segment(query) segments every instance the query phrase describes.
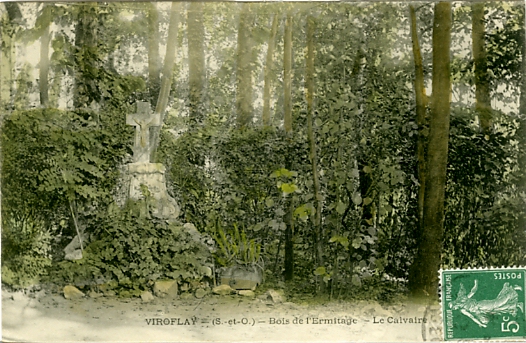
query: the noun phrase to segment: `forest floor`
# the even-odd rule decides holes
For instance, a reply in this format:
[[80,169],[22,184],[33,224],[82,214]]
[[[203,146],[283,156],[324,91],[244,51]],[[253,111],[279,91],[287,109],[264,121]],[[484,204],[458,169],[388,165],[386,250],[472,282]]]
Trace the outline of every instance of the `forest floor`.
[[[191,297],[170,300],[157,298],[146,304],[139,298],[127,298],[108,297],[67,300],[61,294],[44,291],[29,293],[13,292],[3,289],[2,294],[2,316],[3,342],[15,341],[32,342],[97,342],[101,341],[166,342],[180,341],[187,342],[221,341],[226,342],[259,341],[394,341],[415,342],[426,340],[422,334],[427,335],[427,340],[437,340],[429,334],[429,328],[440,326],[440,315],[437,306],[433,306],[432,311],[427,311],[427,324],[417,323],[424,317],[425,307],[409,303],[382,306],[375,302],[330,302],[323,304],[297,304],[289,302],[274,303],[270,300],[242,297],[238,295],[226,296],[209,295],[202,299]],[[430,319],[429,313],[435,313]]]

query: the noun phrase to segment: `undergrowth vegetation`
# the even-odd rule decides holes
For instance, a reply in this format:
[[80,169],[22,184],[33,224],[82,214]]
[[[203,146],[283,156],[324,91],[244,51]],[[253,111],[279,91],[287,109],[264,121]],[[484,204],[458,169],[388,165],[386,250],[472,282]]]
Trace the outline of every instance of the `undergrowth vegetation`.
[[[0,46],[5,55],[41,38],[42,20],[50,19],[52,55],[51,61],[41,61],[40,68],[51,65],[52,86],[34,78],[31,62],[9,61],[12,75],[1,108],[2,282],[9,287],[29,287],[38,283],[73,284],[80,286],[107,285],[122,296],[137,296],[155,281],[169,279],[198,288],[218,282],[220,268],[251,267],[265,274],[260,290],[282,287],[291,299],[310,301],[341,299],[371,299],[391,302],[406,297],[411,277],[410,268],[420,262],[434,276],[438,267],[458,268],[518,265],[526,263],[526,134],[526,100],[520,103],[519,90],[526,85],[520,71],[525,9],[517,3],[487,3],[486,37],[488,74],[490,128],[483,127],[474,95],[474,65],[471,46],[462,40],[470,35],[470,3],[452,2],[452,42],[449,50],[433,51],[432,25],[435,6],[431,1],[418,6],[413,23],[406,2],[333,2],[311,4],[280,2],[205,2],[199,21],[206,35],[192,36],[187,29],[197,21],[168,21],[168,4],[149,4],[148,10],[118,2],[53,6],[56,18],[42,17],[46,4],[9,2],[1,24],[14,39]],[[142,201],[123,201],[120,190],[124,167],[134,161],[134,127],[126,124],[138,101],[147,101],[164,122],[151,127],[150,162],[165,166],[166,189],[182,209],[179,217],[167,221],[153,217],[147,190]],[[422,123],[416,114],[415,58],[410,29],[414,23],[420,38],[424,85],[433,84],[433,53],[452,56],[450,75],[441,75],[452,90],[450,97],[444,96],[448,114],[438,134],[430,124],[436,109],[424,105]],[[420,169],[428,157],[440,154],[445,181],[439,185],[436,197],[427,200],[424,193],[427,174],[435,165]],[[66,262],[64,248],[78,235],[85,237],[81,259]],[[423,242],[436,247],[437,263],[427,263]],[[433,205],[427,213],[435,225],[423,226],[424,200]],[[156,53],[165,42],[173,54],[161,59]],[[186,4],[174,1],[172,14],[186,13]],[[20,17],[33,12],[38,22],[11,17],[21,8]],[[437,228],[434,243],[422,237]],[[431,136],[440,138],[440,145],[427,144]],[[186,48],[192,42],[202,50]],[[424,98],[435,96],[424,89]]]

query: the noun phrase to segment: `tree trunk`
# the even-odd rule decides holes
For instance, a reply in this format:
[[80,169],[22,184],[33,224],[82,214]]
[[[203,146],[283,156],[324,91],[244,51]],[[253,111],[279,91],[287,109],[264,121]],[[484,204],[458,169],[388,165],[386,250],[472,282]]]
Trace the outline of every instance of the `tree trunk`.
[[[371,188],[373,181],[372,176],[372,172],[370,169],[369,162],[366,158],[367,156],[367,144],[360,144],[357,159],[359,183],[359,189],[362,200],[368,197],[372,199],[375,195],[371,193]],[[350,76],[350,82],[352,86],[352,90],[360,94],[357,90],[359,86],[357,78],[362,66],[362,60],[364,56],[363,51],[359,48],[356,55]],[[374,201],[372,201],[366,206],[362,201],[361,225],[368,226],[373,225],[374,219],[373,211]],[[350,251],[354,250],[351,246]],[[360,128],[362,125],[360,122]]]
[[242,3],[239,19],[237,43],[236,68],[236,113],[237,124],[239,128],[245,127],[251,123],[253,117],[252,98],[252,68],[251,64],[252,58],[252,40],[251,35],[253,20],[250,10],[250,3]]
[[174,65],[175,63],[175,55],[177,40],[179,20],[181,9],[181,2],[172,2],[169,25],[168,32],[166,52],[162,73],[161,86],[155,109],[155,113],[159,113],[161,118],[161,126],[151,128],[151,136],[150,145],[151,149],[150,162],[156,162],[156,153],[159,143],[160,137],[160,133],[166,115],[165,111],[168,103],[172,82]]
[[475,108],[478,115],[481,129],[483,133],[487,134],[491,132],[492,124],[492,112],[490,100],[489,79],[488,75],[485,42],[484,11],[485,6],[483,2],[472,4],[472,39],[473,55],[475,70],[476,104]]
[[292,133],[292,111],[291,88],[292,58],[292,14],[288,11],[285,23],[284,42],[284,110],[284,128],[287,133]]
[[272,26],[269,38],[264,76],[264,82],[263,105],[262,118],[264,126],[269,126],[271,121],[270,110],[271,79],[273,66],[273,56],[275,48],[275,40],[279,23],[278,14],[275,14],[273,18]]
[[[289,145],[292,145],[292,104],[291,91],[292,57],[292,15],[289,11],[285,22],[284,45],[284,127],[289,141]],[[285,280],[288,281],[292,280],[294,275],[294,255],[293,236],[294,218],[293,214],[294,210],[292,193],[290,194],[288,207],[289,207],[286,219],[285,244]],[[290,154],[287,154],[287,169],[292,169],[292,166]]]
[[161,60],[159,52],[159,14],[155,3],[147,3],[148,9],[147,15],[148,25],[148,63],[149,87],[150,103],[155,104],[158,98],[160,89]]
[[10,108],[11,106],[11,100],[13,92],[14,48],[13,44],[14,38],[11,32],[13,31],[12,24],[5,16],[2,20],[2,47],[1,54],[2,52],[0,67],[0,73],[1,81],[0,88],[1,92],[0,96],[2,112]]
[[[363,204],[363,199],[369,198],[373,199],[373,195],[371,191],[371,187],[373,182],[372,175],[372,170],[370,170],[369,162],[367,159],[367,146],[369,142],[359,145],[360,148],[358,154],[357,159],[359,182],[359,189],[362,201],[361,225],[365,226],[369,226],[373,225],[374,217],[372,211],[372,207],[375,201],[371,201],[368,205]],[[359,49],[356,55],[350,78],[352,83],[355,87],[352,88],[356,89],[358,83],[355,79],[360,71],[362,55],[362,51]],[[351,246],[351,253],[353,249]],[[362,125],[360,122],[360,128]]]
[[410,270],[409,281],[409,288],[413,296],[420,298],[435,299],[438,294],[438,272],[441,261],[441,252],[443,241],[444,207],[448,146],[450,107],[450,95],[451,91],[450,74],[451,7],[451,2],[440,2],[435,5],[433,32],[433,69],[431,113],[430,126],[426,164],[426,178],[423,221],[424,229],[419,240],[417,253]]
[[[63,76],[61,70],[55,70],[54,73],[53,80],[51,84],[51,91],[49,95],[49,104],[48,102],[49,107],[54,108],[58,108],[61,90],[61,85]],[[55,68],[58,69],[60,68]]]
[[188,12],[188,48],[189,70],[189,102],[190,118],[192,122],[197,123],[202,122],[204,118],[205,84],[206,76],[205,61],[204,38],[205,32],[203,22],[203,2],[191,2]]
[[98,24],[97,9],[97,3],[84,3],[79,6],[79,11],[77,20],[77,24],[75,28],[75,63],[76,69],[74,79],[74,85],[73,104],[74,108],[88,107],[97,96],[96,81],[93,76],[98,68],[97,57],[97,28]]
[[0,34],[2,39],[1,50],[0,77],[1,81],[0,88],[1,91],[0,96],[2,114],[0,114],[1,119],[4,115],[4,111],[12,109],[13,103],[12,104],[14,79],[13,70],[14,72],[15,50],[15,35],[19,25],[17,21],[21,19],[22,15],[19,8],[19,4],[14,2],[5,2],[6,12],[2,17]]
[[284,275],[285,281],[289,281],[293,280],[294,274],[294,245],[293,241],[294,223],[294,218],[293,214],[294,210],[294,205],[293,196],[294,195],[290,194],[288,200],[288,206],[287,213],[285,217],[286,226],[285,233],[285,251],[284,268],[285,266]]
[[[526,124],[526,2],[524,10],[525,13],[522,34],[522,57],[521,80],[519,111],[520,114],[519,119],[519,128],[518,132],[519,142],[519,154],[518,161],[520,173],[518,181],[518,188],[519,192],[522,196],[522,199],[526,199]],[[526,213],[521,210],[518,223],[519,227],[519,231],[526,231]],[[526,208],[526,203],[523,202],[522,209]]]
[[[0,44],[1,51],[0,60],[0,132],[2,132],[4,119],[13,109],[12,97],[13,91],[13,75],[15,56],[15,35],[19,25],[16,21],[22,17],[18,4],[13,2],[4,2],[7,14],[3,14],[0,23],[0,35],[2,44]],[[3,178],[0,177],[0,199],[2,199],[2,186]],[[3,170],[3,158],[0,158],[0,170]],[[3,156],[2,146],[0,143],[0,156]],[[2,222],[2,211],[0,211],[0,222]]]
[[359,180],[359,187],[360,193],[362,200],[362,225],[367,226],[372,226],[374,222],[373,206],[374,202],[373,201],[368,204],[363,203],[363,199],[369,198],[373,199],[375,195],[371,190],[372,184],[373,184],[372,173],[368,168],[370,168],[369,163],[365,158],[366,157],[363,151],[358,158]]
[[422,57],[417,31],[416,16],[414,6],[410,5],[412,44],[415,68],[415,78],[414,85],[415,89],[416,111],[416,119],[418,127],[417,150],[417,159],[418,163],[417,170],[417,174],[419,183],[418,200],[418,237],[423,229],[423,214],[425,187],[425,154],[426,138],[424,132],[426,124],[427,94],[424,85],[424,77]]
[[43,13],[42,11],[44,29],[41,38],[39,70],[39,82],[40,102],[43,107],[48,107],[49,103],[49,68],[50,64],[49,55],[50,37],[51,39],[50,31],[52,12],[52,6],[50,3],[49,5],[44,3]]
[[[311,165],[313,176],[314,194],[316,202],[316,211],[314,219],[315,236],[317,267],[324,266],[323,245],[323,229],[321,224],[322,206],[318,168],[317,165],[317,152],[313,121],[314,111],[313,105],[314,95],[314,71],[315,48],[314,44],[315,24],[315,20],[313,16],[308,16],[307,21],[307,45],[306,68],[306,85],[307,115],[307,125]],[[320,290],[322,293],[325,289],[325,285],[322,281]]]

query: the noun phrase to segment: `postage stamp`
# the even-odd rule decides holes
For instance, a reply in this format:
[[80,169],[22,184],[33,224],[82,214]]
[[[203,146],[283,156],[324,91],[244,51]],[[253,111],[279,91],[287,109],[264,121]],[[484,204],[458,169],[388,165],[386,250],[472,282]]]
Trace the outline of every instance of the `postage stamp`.
[[491,269],[455,270],[442,270],[441,275],[441,299],[444,333],[444,340],[473,340],[504,339],[526,339],[526,320],[524,309],[526,299],[525,295],[526,281],[526,268],[493,268]]

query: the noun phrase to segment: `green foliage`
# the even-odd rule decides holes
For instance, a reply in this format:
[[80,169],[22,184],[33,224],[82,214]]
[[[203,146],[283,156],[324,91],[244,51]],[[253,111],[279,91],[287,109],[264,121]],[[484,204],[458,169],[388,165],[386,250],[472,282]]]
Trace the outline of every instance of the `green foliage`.
[[66,282],[81,284],[93,283],[100,279],[106,283],[112,281],[123,291],[136,291],[146,288],[148,282],[160,279],[174,279],[180,281],[198,281],[211,276],[212,264],[209,248],[190,231],[178,223],[168,223],[164,220],[157,220],[145,214],[146,199],[137,202],[129,201],[122,209],[114,204],[110,205],[106,214],[100,217],[93,224],[93,230],[98,238],[91,243],[84,251],[84,259],[72,262],[66,261],[61,263],[61,270],[56,273]]
[[221,266],[226,267],[238,264],[250,266],[259,265],[261,266],[262,262],[261,255],[261,244],[257,243],[255,239],[247,239],[245,230],[239,230],[237,224],[234,224],[232,229],[226,231],[222,226],[217,226],[213,236],[219,248],[214,255],[215,255],[216,260]]
[[[347,237],[343,236],[333,236],[329,241],[329,243],[334,243],[332,242],[340,243],[344,249],[348,250],[349,245],[349,241]],[[358,247],[359,247],[358,243],[355,244],[355,242],[359,242],[356,240],[354,241],[353,242],[353,247],[357,248]]]
[[322,278],[323,282],[327,283],[331,280],[332,274],[333,273],[328,272],[324,266],[322,266],[315,269],[317,270],[314,271],[314,275],[323,277]]
[[473,123],[474,113],[456,108],[452,116],[451,138],[446,196],[447,201],[446,212],[444,251],[444,264],[450,267],[482,267],[520,264],[523,259],[526,235],[518,227],[518,217],[522,210],[520,198],[516,191],[514,170],[518,169],[516,157],[519,148],[516,142],[516,124],[508,118],[495,112],[498,129],[489,135],[483,135]]
[[[490,76],[490,81],[494,87],[502,84],[501,80],[506,79],[510,83],[519,84],[521,77],[521,60],[516,57],[522,54],[522,46],[524,43],[524,8],[520,4],[508,3],[487,3],[487,8],[494,11],[491,16],[486,22],[487,30],[486,39],[488,67],[491,71]],[[502,19],[502,25],[495,24]],[[510,88],[509,92],[514,92]]]
[[[260,128],[259,100],[254,102],[253,122],[245,130],[234,129],[235,79],[238,5],[220,2],[203,5],[203,22],[210,35],[205,48],[214,60],[207,70],[202,121],[188,121],[189,91],[185,61],[175,65],[171,110],[166,116],[157,156],[167,168],[167,190],[180,202],[183,220],[214,236],[217,247],[214,255],[219,265],[264,263],[278,284],[282,270],[284,233],[292,213],[296,278],[291,285],[296,292],[315,292],[322,283],[330,296],[380,299],[404,290],[403,282],[392,282],[393,277],[406,278],[418,238],[417,199],[420,184],[416,170],[416,146],[418,127],[415,121],[413,78],[414,71],[410,35],[399,35],[409,28],[406,3],[371,3],[358,6],[350,2],[310,8],[296,4],[293,23],[293,134],[288,136],[280,126],[283,119],[283,35],[278,32],[272,71],[272,127]],[[30,64],[21,63],[13,96],[15,112],[8,114],[2,128],[2,225],[4,282],[21,285],[44,276],[51,251],[58,251],[73,235],[71,216],[77,216],[81,224],[95,238],[85,250],[83,260],[61,262],[54,266],[54,276],[75,284],[104,282],[120,289],[123,295],[136,295],[152,279],[198,280],[211,275],[208,251],[178,224],[162,222],[148,217],[147,203],[129,203],[123,210],[112,205],[119,166],[130,161],[133,128],[125,126],[125,117],[136,100],[151,100],[146,85],[146,54],[128,54],[129,50],[144,51],[149,29],[144,6],[113,3],[106,5],[54,6],[52,50],[51,63],[53,107],[64,94],[80,110],[32,109],[37,89]],[[451,122],[443,264],[449,267],[467,267],[521,263],[524,258],[525,234],[518,221],[524,210],[517,183],[519,153],[524,150],[514,115],[494,111],[494,132],[486,136],[479,133],[469,88],[473,85],[473,65],[469,45],[471,13],[469,6],[458,3],[455,7],[452,43],[453,112]],[[507,3],[487,4],[486,45],[493,104],[513,108],[519,88],[524,7]],[[305,15],[313,14],[316,10],[314,132],[320,190],[315,194],[307,135],[305,93]],[[284,4],[250,4],[254,14],[252,75],[255,81],[266,67],[256,56],[266,51],[270,17],[282,12]],[[417,10],[426,84],[430,76],[433,3],[423,3]],[[45,18],[39,15],[33,29],[29,22],[1,23],[10,32],[18,31],[22,43],[39,39]],[[322,247],[323,266],[316,258],[318,242]],[[160,16],[160,34],[166,29],[166,16]],[[184,25],[180,26],[179,45],[184,45]],[[73,91],[60,90],[60,85],[74,83]],[[313,219],[321,216],[321,237]],[[54,228],[55,243],[44,228]],[[177,60],[184,61],[184,49],[179,49]],[[253,83],[256,95],[261,82]]]
[[44,222],[30,217],[19,220],[12,218],[2,226],[2,282],[12,287],[27,287],[38,283],[41,277],[47,274],[48,269],[51,265],[51,254],[54,232],[46,228]]
[[269,177],[277,179],[276,185],[281,192],[283,196],[287,196],[289,194],[296,192],[300,192],[298,187],[295,183],[293,177],[297,177],[298,173],[294,171],[290,171],[284,167],[273,172]]
[[[271,232],[281,234],[280,225],[283,221],[284,210],[281,190],[277,186],[277,180],[269,175],[285,166],[284,157],[288,150],[283,133],[273,128],[262,129],[230,130],[225,131],[210,124],[210,126],[185,132],[175,141],[167,135],[162,150],[168,152],[178,150],[178,154],[170,154],[166,156],[165,162],[170,168],[169,186],[180,201],[182,211],[186,221],[194,223],[198,227],[214,233],[217,225],[224,227],[231,227],[235,224],[242,223],[248,238],[259,238],[264,246],[264,240],[274,240],[275,236],[267,234]],[[299,155],[303,150],[296,150]],[[291,182],[284,179],[285,183]]]
[[2,132],[2,145],[4,157],[2,167],[2,217],[4,224],[13,218],[17,220],[29,216],[45,221],[47,226],[58,226],[72,216],[72,206],[75,216],[84,217],[104,208],[111,199],[118,175],[118,164],[127,151],[130,144],[122,142],[129,140],[130,135],[124,124],[119,122],[114,113],[75,112],[52,109],[37,109],[34,110],[14,112],[6,119]]

